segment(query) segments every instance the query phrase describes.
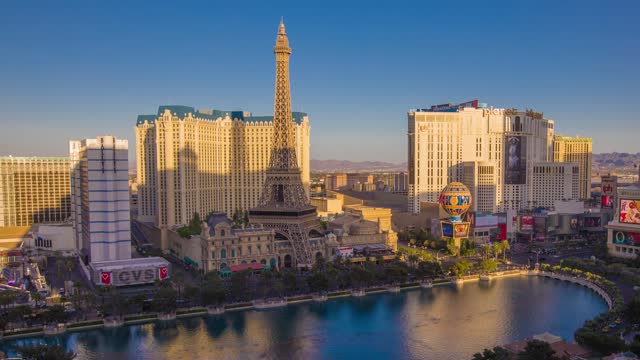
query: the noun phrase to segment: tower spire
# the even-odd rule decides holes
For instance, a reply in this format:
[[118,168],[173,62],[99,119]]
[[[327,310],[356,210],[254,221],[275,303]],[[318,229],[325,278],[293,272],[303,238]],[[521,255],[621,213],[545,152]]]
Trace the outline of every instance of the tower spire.
[[310,267],[313,262],[311,253],[312,247],[308,238],[309,234],[322,234],[322,228],[317,218],[316,208],[310,205],[302,180],[300,168],[297,159],[295,134],[296,128],[292,117],[289,72],[289,60],[291,52],[288,42],[283,21],[280,22],[274,50],[276,61],[276,69],[274,103],[274,113],[272,125],[273,133],[269,165],[265,175],[264,184],[258,206],[250,210],[249,214],[250,222],[263,224],[265,227],[273,229],[278,235],[288,239],[294,252],[296,267]]

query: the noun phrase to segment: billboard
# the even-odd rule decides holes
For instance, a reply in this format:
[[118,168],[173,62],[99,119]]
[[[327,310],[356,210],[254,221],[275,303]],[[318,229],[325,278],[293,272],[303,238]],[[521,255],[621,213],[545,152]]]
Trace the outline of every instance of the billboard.
[[547,230],[547,226],[546,223],[547,218],[545,217],[539,216],[534,218],[534,224],[535,232],[539,234],[546,234]]
[[598,215],[598,217],[585,217],[584,219],[583,226],[587,228],[600,227],[601,225],[601,219]]
[[106,286],[111,285],[112,281],[111,272],[109,272],[103,271],[102,273],[101,271],[101,276],[100,281],[101,279],[101,284]]
[[602,195],[601,200],[601,208],[605,208],[612,209],[613,207],[613,197],[609,195]]
[[526,184],[526,137],[522,136],[506,136],[505,141],[505,184],[510,185]]
[[619,222],[625,223],[640,224],[640,200],[620,199],[620,205]]
[[158,272],[159,270],[158,276],[159,280],[165,280],[168,276],[168,270],[166,266],[160,266]]
[[337,250],[337,255],[343,257],[352,257],[353,255],[353,248],[351,247],[338,247]]
[[621,231],[614,231],[612,241],[615,244],[629,245],[640,246],[640,233]]
[[601,189],[602,195],[610,196],[612,197],[615,193],[617,185],[617,177],[611,176],[602,176],[601,179]]
[[524,231],[529,231],[533,230],[534,224],[534,220],[533,216],[523,215],[522,217],[521,215],[520,229]]
[[497,238],[497,240],[506,240],[507,238],[507,224],[503,223],[499,224],[498,223],[499,232]]
[[469,222],[471,227],[475,227],[476,225],[476,213],[473,211],[467,211],[462,217],[464,221],[465,221]]
[[442,232],[442,236],[445,237],[453,237],[454,230],[453,229],[453,224],[448,222],[442,222],[441,224]]
[[578,228],[578,219],[574,217],[570,218],[570,227],[573,231],[574,230]]
[[454,226],[454,237],[457,238],[461,238],[468,237],[469,229],[469,223],[455,223]]
[[468,237],[470,225],[468,222],[457,222],[453,223],[446,221],[441,222],[442,236],[444,237],[459,238],[463,238]]

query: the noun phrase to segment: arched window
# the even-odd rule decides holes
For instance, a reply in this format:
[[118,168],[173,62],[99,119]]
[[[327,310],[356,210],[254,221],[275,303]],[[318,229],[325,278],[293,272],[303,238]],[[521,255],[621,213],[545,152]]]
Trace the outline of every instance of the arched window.
[[225,259],[226,257],[226,249],[221,249],[220,253],[220,257],[221,259]]
[[223,236],[225,236],[225,231],[223,228],[221,231],[221,236],[225,237]]
[[235,249],[231,249],[231,256],[232,258],[235,257]]

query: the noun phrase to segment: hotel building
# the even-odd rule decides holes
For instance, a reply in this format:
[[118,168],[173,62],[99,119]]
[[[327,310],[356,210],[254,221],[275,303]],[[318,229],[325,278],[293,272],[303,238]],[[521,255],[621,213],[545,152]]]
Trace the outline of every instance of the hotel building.
[[[161,229],[180,224],[187,224],[196,211],[204,217],[212,211],[225,212],[230,216],[237,210],[246,210],[257,206],[269,161],[273,137],[272,116],[253,116],[249,113],[240,111],[198,110],[185,106],[161,106],[156,115],[140,115],[135,130],[137,143],[136,156],[137,160],[139,221],[152,222]],[[292,112],[295,125],[295,136],[298,164],[302,172],[302,180],[308,195],[309,187],[309,140],[310,128],[307,113]]]
[[37,223],[57,223],[67,221],[71,217],[70,198],[70,167],[68,158],[44,157],[10,157],[0,157],[0,227],[28,227]]
[[328,190],[337,190],[347,186],[347,174],[328,174],[326,175],[325,176],[325,188]]
[[579,199],[589,199],[591,196],[591,177],[592,155],[592,139],[580,137],[568,137],[555,135],[554,140],[554,162],[569,162],[578,164],[579,170]]
[[100,136],[96,138],[69,142],[70,156],[72,169],[71,188],[71,202],[73,224],[77,247],[85,263],[94,262],[105,262],[131,259],[130,212],[128,178],[128,142],[111,136]]
[[[552,206],[553,200],[578,199],[577,184],[574,180],[573,165],[550,164],[554,159],[554,121],[544,118],[543,114],[531,110],[501,109],[490,108],[475,100],[457,105],[449,104],[432,106],[428,109],[415,109],[408,113],[409,166],[408,187],[408,210],[413,213],[420,213],[420,202],[437,203],[441,191],[449,182],[459,181],[465,183],[471,191],[474,199],[472,210],[490,212],[505,211],[509,209],[530,209],[536,206]],[[562,185],[562,189],[549,191],[547,182],[541,180],[547,169],[556,176],[549,180],[556,186]],[[561,182],[557,177],[564,177]]]

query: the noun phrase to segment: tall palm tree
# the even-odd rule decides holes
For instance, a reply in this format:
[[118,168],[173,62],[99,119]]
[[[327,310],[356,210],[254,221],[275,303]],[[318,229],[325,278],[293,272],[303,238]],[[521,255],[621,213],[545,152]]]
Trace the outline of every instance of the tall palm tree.
[[67,276],[69,280],[71,278],[71,274],[73,271],[75,267],[75,264],[73,260],[71,259],[70,259],[66,261],[65,266],[67,272]]
[[36,308],[39,304],[39,302],[43,300],[43,299],[42,295],[38,292],[34,292],[32,296],[32,300],[35,302]]
[[508,241],[506,240],[502,240],[500,244],[501,244],[503,255],[503,260],[507,261],[506,260],[506,251],[509,250],[510,250],[510,245]]
[[181,297],[182,289],[184,285],[184,275],[185,274],[180,271],[172,273],[172,280],[176,288],[177,293],[177,297],[180,298]]
[[502,246],[500,242],[496,242],[492,245],[492,249],[494,256],[494,260],[497,260],[498,255],[502,250]]
[[420,257],[416,254],[414,253],[408,256],[408,260],[412,267],[415,267],[418,262],[420,259]]

